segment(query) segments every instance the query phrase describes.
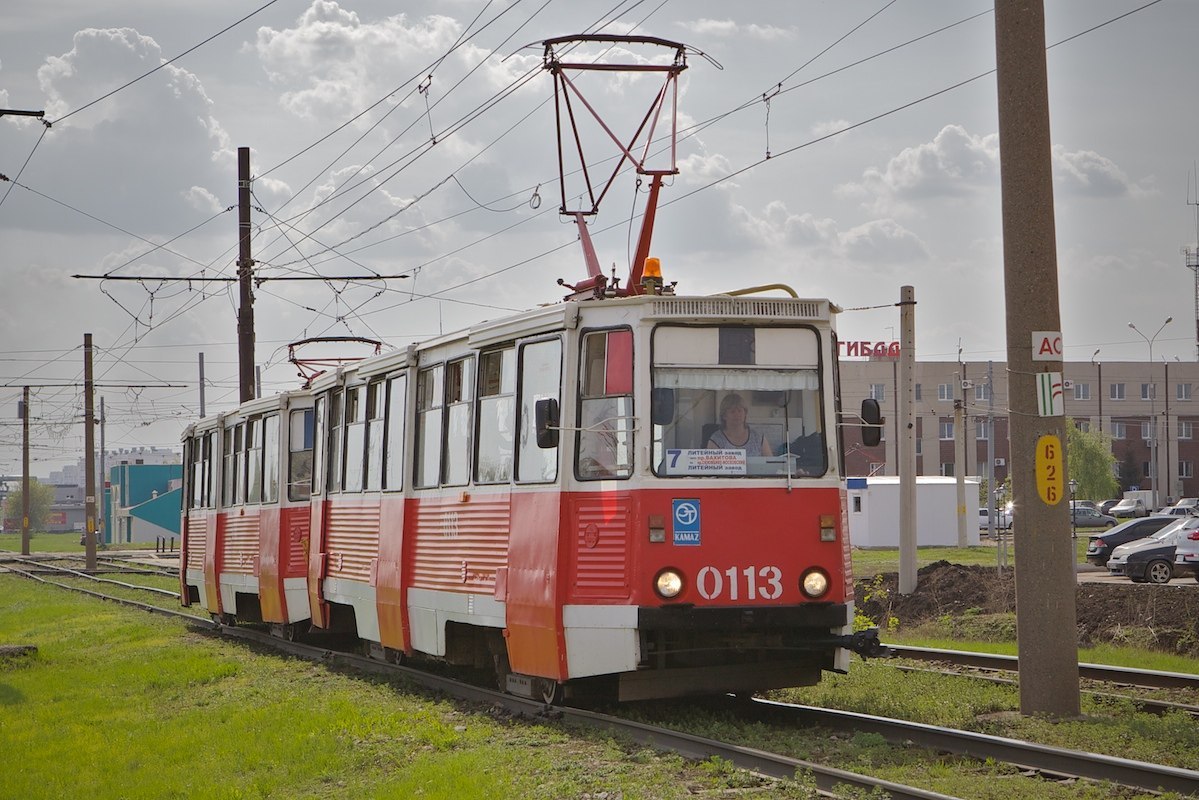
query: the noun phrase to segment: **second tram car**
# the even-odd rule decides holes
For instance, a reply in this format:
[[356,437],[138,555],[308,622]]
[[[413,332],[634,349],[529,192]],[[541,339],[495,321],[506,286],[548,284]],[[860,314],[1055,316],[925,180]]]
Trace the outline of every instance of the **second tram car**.
[[[726,296],[680,297],[651,294],[586,302],[566,302],[479,325],[321,375],[306,390],[253,402],[187,429],[183,597],[222,617],[355,632],[377,656],[423,657],[493,669],[503,689],[546,700],[577,692],[607,692],[623,700],[804,685],[818,681],[822,670],[845,671],[850,651],[878,652],[877,632],[853,634],[853,591],[841,456],[834,307],[828,300]],[[877,404],[863,414],[877,423]]]

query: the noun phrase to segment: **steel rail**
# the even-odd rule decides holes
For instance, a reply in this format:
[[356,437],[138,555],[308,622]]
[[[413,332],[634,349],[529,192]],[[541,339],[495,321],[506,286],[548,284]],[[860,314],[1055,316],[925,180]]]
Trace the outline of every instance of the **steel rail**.
[[[1199,674],[1146,670],[1086,663],[1079,663],[1079,677],[1111,683],[1118,683],[1150,688],[1168,688],[1199,689]],[[1018,671],[1018,657],[974,652],[894,645],[885,645],[898,657],[924,661],[944,661],[963,666],[970,666],[999,671]]]
[[822,792],[835,796],[838,787],[851,787],[868,790],[881,789],[887,796],[896,800],[955,800],[950,796],[759,750],[743,747],[582,709],[549,705],[461,682],[413,668],[299,642],[285,640],[251,628],[221,625],[218,630],[222,634],[277,648],[293,656],[384,675],[398,676],[423,687],[463,700],[497,706],[517,715],[548,720],[555,719],[577,725],[615,732],[640,743],[698,760],[718,757],[740,768],[775,778],[795,778],[798,773],[808,773]]
[[190,614],[105,595],[86,589],[43,579],[31,573],[6,565],[5,569],[29,579],[158,614],[184,619],[214,633],[268,646],[284,653],[316,662],[354,668],[364,672],[400,678],[424,688],[461,700],[502,708],[515,715],[547,721],[559,720],[580,726],[616,732],[640,743],[694,759],[721,758],[740,768],[776,778],[795,778],[798,771],[812,777],[823,796],[838,797],[837,790],[849,787],[871,791],[877,788],[894,800],[959,800],[954,797],[826,766],[626,720],[581,709],[553,706],[476,686],[408,667],[305,643],[289,641],[262,631],[244,627],[223,625]]
[[[948,796],[757,750],[736,746],[580,709],[552,706],[481,688],[418,670],[309,644],[291,642],[251,628],[220,625],[193,615],[105,595],[69,585],[47,580],[8,566],[15,573],[42,582],[156,613],[182,618],[222,634],[259,643],[310,660],[357,668],[364,671],[403,677],[416,684],[464,700],[498,705],[516,714],[561,719],[578,724],[617,731],[637,741],[694,758],[718,756],[740,767],[774,777],[793,777],[797,769],[811,773],[822,791],[833,791],[838,784],[867,788],[880,787],[892,798],[942,799]],[[1023,741],[858,713],[781,703],[754,698],[754,709],[783,716],[789,724],[813,724],[836,730],[877,732],[890,742],[911,742],[924,747],[981,759],[993,759],[1054,775],[1110,782],[1148,791],[1175,791],[1185,795],[1199,792],[1199,772],[1191,770],[1057,748]]]
[[[1100,699],[1127,701],[1133,703],[1139,711],[1161,716],[1172,711],[1178,711],[1199,718],[1199,706],[1185,704],[1127,695],[1121,695],[1083,689],[1081,693]],[[905,672],[929,674],[934,675],[963,677],[1003,685],[1018,686],[1018,681],[1013,679],[974,673],[895,665],[887,665],[894,669]]]
[[81,587],[45,579],[31,572],[14,567],[9,563],[0,562],[0,572],[6,571],[34,581],[80,593],[99,599],[116,603],[152,613],[186,620],[206,628],[213,629],[218,627],[216,623],[203,617],[188,613],[118,597],[107,595]]
[[783,703],[754,698],[755,707],[778,715],[779,720],[802,726],[816,725],[834,730],[857,732],[873,732],[892,742],[911,742],[926,748],[982,759],[993,759],[1050,774],[1109,782],[1152,792],[1173,791],[1185,796],[1199,793],[1199,771],[1053,747],[1025,741],[859,713]]
[[103,578],[84,572],[61,566],[19,557],[4,557],[3,562],[13,561],[26,564],[31,563],[37,564],[39,568],[52,570],[56,572],[65,573],[103,583],[107,583],[131,589],[146,591],[179,599],[179,592],[149,586],[133,584],[108,578]]

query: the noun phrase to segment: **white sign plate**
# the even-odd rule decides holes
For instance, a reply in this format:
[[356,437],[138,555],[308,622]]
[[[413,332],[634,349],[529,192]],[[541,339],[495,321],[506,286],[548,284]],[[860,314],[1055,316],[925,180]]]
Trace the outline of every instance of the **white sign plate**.
[[1060,331],[1033,331],[1031,335],[1032,350],[1031,359],[1035,361],[1063,361],[1062,344],[1062,336]]
[[667,449],[666,466],[667,475],[718,475],[722,474],[735,475],[746,475],[747,460],[745,451],[737,449]]
[[1053,372],[1037,373],[1037,404],[1039,416],[1043,417],[1064,416],[1064,398],[1062,374]]

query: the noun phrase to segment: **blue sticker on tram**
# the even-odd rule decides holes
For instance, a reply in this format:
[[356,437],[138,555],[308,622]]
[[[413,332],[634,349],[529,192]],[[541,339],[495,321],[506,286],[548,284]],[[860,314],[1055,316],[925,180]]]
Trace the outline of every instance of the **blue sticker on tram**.
[[672,525],[673,545],[697,546],[701,544],[701,522],[700,501],[696,499],[673,499]]

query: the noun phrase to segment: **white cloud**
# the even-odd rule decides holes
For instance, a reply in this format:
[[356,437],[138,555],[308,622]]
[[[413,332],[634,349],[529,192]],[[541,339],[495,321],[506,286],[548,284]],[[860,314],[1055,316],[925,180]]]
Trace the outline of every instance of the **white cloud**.
[[[810,133],[813,138],[820,138],[832,135],[849,127],[851,123],[843,119],[833,119],[814,123],[810,128]],[[842,139],[838,137],[834,137],[831,141],[835,144],[841,143]]]
[[203,187],[197,186],[192,186],[188,191],[184,192],[184,196],[193,207],[200,211],[210,213],[215,213],[219,212],[224,208],[218,198],[209,191]]
[[1063,192],[1075,195],[1094,197],[1119,197],[1127,195],[1139,196],[1144,190],[1129,180],[1123,171],[1111,160],[1095,152],[1087,150],[1068,152],[1063,146],[1055,145],[1053,149],[1054,192]]
[[740,24],[730,19],[719,20],[706,18],[676,23],[681,27],[698,36],[729,38],[739,36],[764,41],[776,41],[795,38],[795,28],[782,28],[772,25],[762,25],[755,23]]
[[695,34],[710,36],[734,36],[738,30],[738,26],[736,22],[730,19],[720,20],[703,18],[695,20],[677,22],[679,26]]
[[[863,199],[867,207],[878,213],[900,214],[911,213],[917,203],[938,199],[962,200],[986,194],[993,195],[999,190],[999,166],[1000,158],[998,134],[973,135],[959,125],[951,124],[941,129],[932,141],[903,149],[882,168],[872,167],[864,171],[861,181],[838,187],[839,194]],[[1052,150],[1055,191],[1060,195],[1102,198],[1141,195],[1145,190],[1131,181],[1113,161],[1090,150],[1068,151],[1064,146],[1055,145]]]
[[367,107],[401,79],[410,77],[414,68],[426,64],[452,46],[461,32],[461,25],[450,17],[434,15],[410,22],[405,14],[394,15],[373,23],[364,23],[355,12],[344,9],[334,0],[315,0],[292,27],[281,30],[265,27],[258,28],[256,47],[262,65],[273,82],[282,86],[295,86],[284,91],[280,99],[282,105],[297,116],[315,119],[340,116],[348,110]]
[[879,219],[857,226],[846,232],[842,239],[846,255],[852,260],[879,265],[921,261],[929,257],[928,249],[919,237],[892,219]]

